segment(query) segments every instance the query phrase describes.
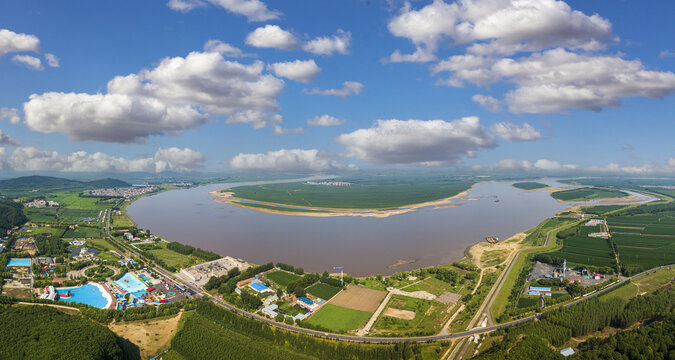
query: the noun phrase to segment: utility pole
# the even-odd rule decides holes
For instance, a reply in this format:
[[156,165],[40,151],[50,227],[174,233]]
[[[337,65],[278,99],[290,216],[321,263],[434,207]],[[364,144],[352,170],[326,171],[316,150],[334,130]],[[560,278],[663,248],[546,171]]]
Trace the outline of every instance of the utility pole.
[[334,270],[340,270],[340,273],[341,285],[344,286],[343,277],[343,271],[344,267],[333,267]]

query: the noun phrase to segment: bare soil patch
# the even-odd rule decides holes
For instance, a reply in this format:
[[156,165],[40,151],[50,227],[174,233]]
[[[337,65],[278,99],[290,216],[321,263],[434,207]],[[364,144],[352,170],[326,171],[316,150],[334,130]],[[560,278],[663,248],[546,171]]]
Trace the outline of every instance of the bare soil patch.
[[445,292],[436,298],[435,300],[442,303],[447,304],[455,304],[460,300],[462,296],[459,294],[449,292]]
[[406,320],[413,320],[415,317],[415,312],[407,310],[404,310],[392,308],[388,308],[384,311],[383,315],[401,319]]
[[167,319],[127,323],[116,323],[108,325],[111,331],[123,338],[128,340],[139,347],[141,351],[141,358],[146,359],[157,353],[163,348],[168,345],[171,339],[175,333],[182,313],[172,318]]
[[387,292],[354,285],[349,285],[347,288],[338,294],[329,301],[331,304],[357,310],[360,310],[372,313],[376,311],[379,305],[386,295]]

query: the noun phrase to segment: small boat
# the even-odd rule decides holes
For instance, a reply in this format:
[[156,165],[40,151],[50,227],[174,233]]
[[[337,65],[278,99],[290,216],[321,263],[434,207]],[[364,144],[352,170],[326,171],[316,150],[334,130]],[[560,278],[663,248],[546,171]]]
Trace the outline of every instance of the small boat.
[[65,294],[61,294],[60,293],[59,298],[70,298],[72,297],[72,293],[68,290]]

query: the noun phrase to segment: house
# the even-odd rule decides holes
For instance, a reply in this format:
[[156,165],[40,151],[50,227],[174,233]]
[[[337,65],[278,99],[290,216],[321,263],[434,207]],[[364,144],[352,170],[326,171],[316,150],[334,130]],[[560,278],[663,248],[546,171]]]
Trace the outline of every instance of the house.
[[299,297],[297,303],[298,305],[311,311],[315,310],[319,305],[310,299],[306,297]]
[[268,287],[261,282],[257,279],[254,279],[248,286],[258,293],[269,292],[273,292],[273,290]]
[[243,286],[255,280],[255,278],[247,278],[249,279],[242,280],[238,282],[237,282],[236,286],[239,287]]
[[567,357],[574,354],[575,353],[574,351],[571,347],[567,347],[567,348],[560,350],[561,355]]
[[264,307],[261,311],[266,314],[273,318],[275,318],[278,314],[279,313],[274,310],[278,309],[278,305],[274,304],[271,304],[271,305]]

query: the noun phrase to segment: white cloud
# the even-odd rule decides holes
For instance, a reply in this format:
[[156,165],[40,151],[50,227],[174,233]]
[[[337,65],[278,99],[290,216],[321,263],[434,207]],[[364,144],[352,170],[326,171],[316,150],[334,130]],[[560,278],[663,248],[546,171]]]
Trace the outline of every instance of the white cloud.
[[427,121],[419,120],[378,120],[375,126],[368,129],[362,129],[338,136],[335,140],[346,147],[347,155],[372,164],[383,165],[442,166],[455,164],[459,163],[462,157],[473,157],[480,148],[492,148],[496,146],[495,140],[480,123],[478,117],[466,117],[455,121],[431,120]]
[[406,2],[400,13],[389,22],[388,27],[393,35],[409,39],[416,47],[415,55],[402,55],[397,49],[391,57],[392,61],[426,62],[434,59],[433,55],[443,40],[452,40],[453,44],[473,44],[467,49],[476,54],[510,54],[523,51],[538,51],[553,47],[563,47],[571,49],[597,50],[602,49],[609,43],[615,43],[618,39],[613,36],[610,23],[596,14],[589,16],[571,9],[565,2],[556,0],[466,0],[448,4],[442,0],[437,0],[419,9],[412,9],[410,3]]
[[34,147],[18,147],[8,156],[4,149],[0,153],[0,161],[3,170],[26,171],[53,171],[76,172],[152,172],[175,171],[188,171],[201,168],[206,158],[203,154],[188,148],[180,149],[174,147],[166,149],[158,149],[153,158],[129,159],[115,157],[99,152],[91,154],[83,151],[68,153],[62,153],[40,150]]
[[578,170],[579,166],[572,164],[562,164],[557,161],[554,161],[546,159],[539,159],[533,163],[527,160],[519,161],[512,159],[504,159],[489,167],[490,170],[505,171],[516,171],[539,172],[553,172],[558,173]]
[[304,44],[303,49],[308,52],[321,55],[331,55],[335,52],[342,54],[348,54],[351,40],[351,34],[340,29],[338,29],[337,33],[331,37],[318,37]]
[[0,29],[0,57],[11,52],[29,52],[27,51],[38,53],[40,52],[40,41],[36,36],[28,34],[16,33],[6,29]]
[[284,121],[281,115],[264,111],[254,110],[243,110],[245,111],[240,111],[233,114],[227,118],[226,123],[231,124],[236,124],[241,123],[250,124],[254,129],[258,129],[270,126],[276,126]]
[[658,57],[661,59],[673,57],[675,57],[675,51],[666,50],[662,50],[661,52],[660,50]]
[[258,22],[277,19],[281,16],[281,12],[275,10],[271,10],[267,8],[266,4],[259,0],[169,0],[167,6],[176,11],[187,12],[199,7],[205,7],[207,2],[214,6],[222,8],[234,14],[246,16],[249,22],[254,21]]
[[151,135],[172,134],[203,124],[213,115],[231,115],[241,111],[278,111],[277,100],[284,85],[283,81],[271,75],[263,74],[264,65],[260,60],[249,65],[224,60],[221,54],[214,52],[203,53],[194,52],[184,57],[164,58],[156,68],[125,76],[117,76],[108,83],[106,94],[67,93],[51,92],[39,95],[35,94],[24,105],[25,122],[31,130],[47,133],[62,132],[75,141],[91,140],[122,143],[141,142]]
[[362,90],[364,86],[361,83],[352,81],[345,81],[342,88],[338,89],[327,89],[323,90],[316,88],[309,90],[304,90],[305,93],[309,94],[313,94],[325,96],[335,96],[346,97],[346,96],[359,94]]
[[298,47],[298,41],[294,35],[276,25],[266,25],[263,27],[259,27],[247,35],[246,40],[246,44],[256,47],[265,48],[273,48],[285,50],[290,50]]
[[416,62],[427,62],[435,59],[434,53],[438,46],[438,44],[444,36],[452,36],[455,32],[455,22],[459,14],[459,7],[455,4],[448,4],[441,0],[437,0],[417,11],[411,8],[410,3],[406,2],[399,15],[392,19],[388,24],[388,29],[393,35],[410,39],[414,43],[417,49],[414,55],[402,55],[399,50],[395,51],[389,59],[393,62],[411,61]]
[[4,145],[19,146],[20,142],[6,134],[3,130],[0,130],[0,145]]
[[16,55],[12,57],[12,61],[17,64],[19,65],[23,65],[33,70],[43,70],[44,68],[42,64],[40,59],[29,55]]
[[18,109],[14,108],[10,108],[2,107],[4,108],[0,108],[0,120],[9,120],[10,124],[15,124],[19,123],[21,119],[19,115],[18,114]]
[[201,0],[169,0],[167,4],[168,7],[174,10],[182,12],[187,12],[192,10],[196,8],[204,7],[207,5]]
[[283,149],[276,151],[271,151],[266,153],[248,154],[240,153],[233,158],[228,162],[230,167],[237,170],[257,172],[281,172],[304,173],[322,172],[340,170],[348,167],[334,160],[325,153],[315,149],[308,150],[294,149]]
[[58,58],[54,55],[50,53],[46,53],[45,56],[48,66],[53,67],[58,67],[60,66],[60,62]]
[[324,115],[316,116],[307,120],[307,124],[311,126],[318,126],[325,127],[338,126],[344,123],[346,121],[343,119],[341,119],[325,114]]
[[533,141],[538,140],[542,138],[541,133],[529,124],[525,122],[523,125],[519,125],[509,122],[501,122],[493,125],[492,130],[495,134],[502,138],[506,140],[519,142],[522,141]]
[[268,67],[275,75],[306,83],[314,81],[316,77],[322,70],[317,65],[314,60],[308,60],[304,61],[296,60],[295,61],[270,64]]
[[242,50],[229,44],[219,40],[212,40],[207,41],[204,46],[204,52],[215,52],[227,57],[238,58],[249,56],[249,55],[243,53]]
[[432,72],[451,71],[451,76],[445,83],[452,86],[460,86],[465,82],[483,85],[505,80],[516,84],[516,89],[507,92],[503,101],[512,113],[549,113],[562,112],[572,109],[580,109],[598,111],[605,107],[621,105],[620,98],[635,96],[658,98],[666,96],[675,91],[675,74],[671,72],[661,72],[649,70],[638,60],[624,60],[620,56],[579,54],[562,49],[553,49],[542,53],[516,59],[492,59],[470,55],[462,56],[454,56],[434,67]]
[[498,112],[502,110],[501,102],[497,99],[491,96],[487,96],[479,94],[477,94],[472,97],[472,100],[488,110],[494,112]]
[[279,125],[275,125],[274,127],[274,131],[275,135],[296,134],[304,133],[304,129],[302,127],[294,128],[286,128],[282,127]]

